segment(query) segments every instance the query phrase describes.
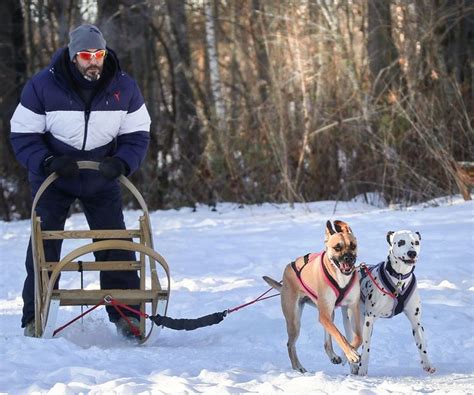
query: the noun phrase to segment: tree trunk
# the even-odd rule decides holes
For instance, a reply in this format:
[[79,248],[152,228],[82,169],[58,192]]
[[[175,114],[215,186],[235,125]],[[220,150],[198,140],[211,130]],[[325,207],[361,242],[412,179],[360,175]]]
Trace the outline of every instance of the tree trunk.
[[460,84],[461,92],[467,108],[474,108],[474,0],[455,0],[442,2],[437,6],[440,19],[440,25],[436,31],[439,36],[447,72],[454,80]]
[[191,69],[191,54],[188,40],[187,21],[184,2],[171,0],[166,1],[169,16],[172,35],[174,39],[170,52],[174,67],[173,71],[174,77],[174,120],[178,142],[179,157],[181,172],[181,192],[186,195],[188,203],[194,204],[197,198],[195,194],[199,189],[197,177],[203,148],[201,142],[200,130],[201,126],[197,115],[194,94],[191,87],[192,74]]
[[16,215],[25,218],[29,217],[31,205],[31,198],[27,180],[27,173],[25,169],[21,168],[15,158],[9,141],[10,127],[10,119],[19,101],[21,91],[26,79],[26,62],[25,43],[23,31],[23,16],[20,2],[13,0],[0,2],[0,57],[2,61],[0,68],[0,84],[2,88],[0,92],[0,212],[0,218],[4,220],[11,220]]
[[391,30],[391,0],[369,0],[368,5],[368,40],[367,47],[369,66],[373,80],[373,90],[375,98],[379,98],[384,94],[395,84],[400,75],[400,70],[398,62],[398,52],[393,42]]
[[205,17],[206,46],[209,63],[209,70],[211,90],[212,97],[215,110],[215,117],[220,130],[217,132],[221,133],[225,133],[225,129],[226,119],[224,101],[223,102],[219,63],[216,34],[216,19],[213,12],[214,4],[213,0],[206,0],[204,4]]
[[252,9],[250,21],[250,26],[256,54],[257,62],[258,84],[261,102],[265,103],[267,99],[270,84],[269,69],[269,60],[265,44],[266,37],[265,26],[265,20],[263,12],[263,6],[259,0],[252,0]]

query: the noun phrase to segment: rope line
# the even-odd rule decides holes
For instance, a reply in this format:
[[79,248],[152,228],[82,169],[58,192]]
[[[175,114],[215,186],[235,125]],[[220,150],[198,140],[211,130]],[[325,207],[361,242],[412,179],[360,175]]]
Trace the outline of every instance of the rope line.
[[386,294],[391,297],[395,299],[396,299],[396,295],[387,290],[382,289],[378,284],[372,275],[371,271],[369,270],[365,264],[361,264],[360,267],[364,270],[371,280],[375,285],[382,293]]
[[104,299],[97,304],[91,308],[81,314],[57,329],[53,332],[53,337],[58,333],[70,325],[95,309],[100,306],[106,303],[105,302]]
[[265,297],[263,297],[273,289],[274,288],[269,288],[269,289],[259,296],[253,300],[249,302],[227,310],[228,315],[229,314],[236,311],[240,310],[242,308],[246,307],[259,301],[271,298],[279,295],[279,293]]

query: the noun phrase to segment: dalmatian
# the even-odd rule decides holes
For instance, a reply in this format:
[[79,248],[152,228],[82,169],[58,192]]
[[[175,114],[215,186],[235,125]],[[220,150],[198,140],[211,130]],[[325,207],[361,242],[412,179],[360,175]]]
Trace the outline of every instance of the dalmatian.
[[403,230],[395,232],[390,231],[386,234],[389,247],[389,253],[386,261],[370,267],[362,265],[360,269],[361,311],[363,324],[361,358],[358,364],[351,364],[351,372],[363,376],[367,375],[368,369],[370,346],[374,323],[377,318],[390,318],[402,312],[406,315],[412,325],[412,331],[421,360],[423,370],[429,373],[434,373],[435,369],[428,358],[426,343],[424,336],[424,329],[421,322],[421,302],[416,282],[414,271],[417,260],[419,256],[421,236],[419,232],[414,232],[407,230]]

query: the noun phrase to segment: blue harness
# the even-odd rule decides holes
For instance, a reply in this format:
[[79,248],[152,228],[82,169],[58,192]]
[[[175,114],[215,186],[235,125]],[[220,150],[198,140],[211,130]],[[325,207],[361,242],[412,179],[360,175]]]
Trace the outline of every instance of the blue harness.
[[[408,273],[404,275],[396,272],[391,265],[390,261],[389,259],[386,266],[384,261],[376,265],[366,266],[364,271],[362,269],[361,277],[361,281],[367,276],[370,271],[371,275],[371,279],[376,285],[378,289],[382,288],[382,293],[385,289],[389,292],[383,292],[394,299],[394,304],[391,315],[386,318],[390,318],[401,313],[403,310],[406,304],[412,295],[416,285],[416,278],[413,272],[414,268]],[[396,277],[400,281],[411,277],[409,283],[401,290],[398,289],[397,284],[394,284],[390,276],[390,275]],[[376,284],[372,274],[378,274],[380,280],[380,284]],[[361,293],[361,300],[365,303],[365,296]]]

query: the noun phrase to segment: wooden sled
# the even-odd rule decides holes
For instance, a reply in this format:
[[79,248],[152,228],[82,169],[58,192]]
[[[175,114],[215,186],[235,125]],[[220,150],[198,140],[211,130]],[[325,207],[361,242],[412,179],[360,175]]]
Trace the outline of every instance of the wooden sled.
[[[120,303],[140,306],[140,311],[149,315],[156,315],[158,309],[160,314],[165,315],[168,307],[170,292],[170,277],[168,265],[164,258],[153,249],[153,241],[148,210],[144,199],[132,183],[125,176],[120,176],[119,181],[135,196],[144,214],[139,217],[139,229],[104,230],[42,231],[41,226],[41,218],[36,215],[36,206],[43,193],[58,177],[54,172],[43,182],[33,201],[31,219],[31,235],[35,280],[35,337],[52,337],[52,327],[55,323],[55,317],[59,306],[71,306],[94,305],[112,298]],[[53,289],[61,271],[92,271],[137,270],[140,277],[140,289],[108,289],[104,290],[76,289]],[[108,239],[93,242],[75,249],[62,258],[59,262],[46,262],[42,241],[54,239]],[[80,261],[80,257],[86,254],[109,249],[135,251],[138,261],[121,261],[95,262]],[[145,342],[151,334],[153,327],[151,320],[148,326],[145,317],[140,318],[141,343]],[[98,170],[99,164],[95,162],[82,161],[77,163],[80,169]],[[160,265],[165,274],[167,285],[163,288],[159,280],[156,262]],[[151,310],[146,312],[146,304],[151,304]],[[149,278],[147,290],[147,275]]]

